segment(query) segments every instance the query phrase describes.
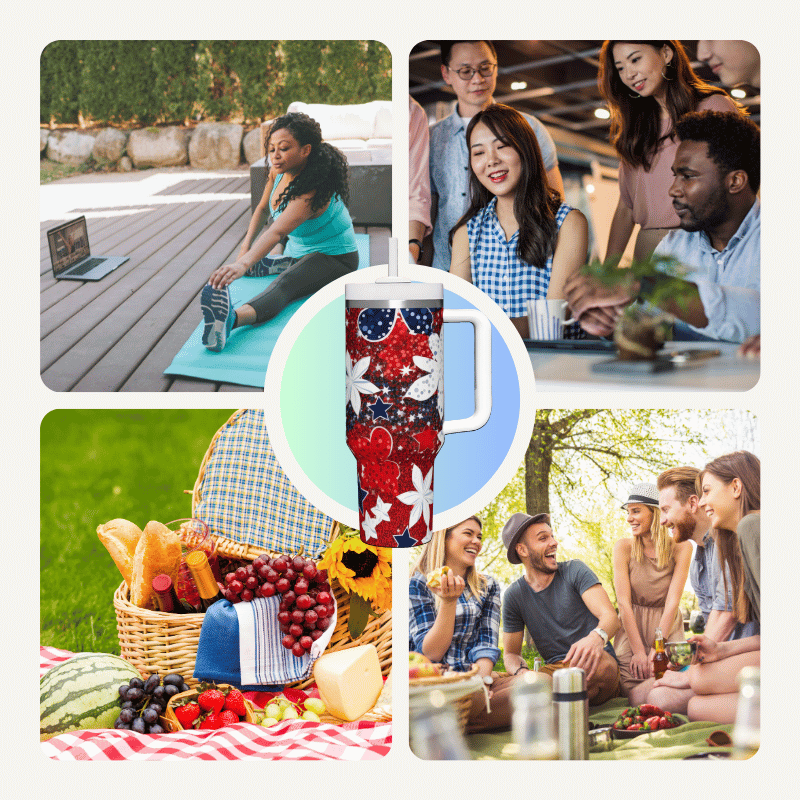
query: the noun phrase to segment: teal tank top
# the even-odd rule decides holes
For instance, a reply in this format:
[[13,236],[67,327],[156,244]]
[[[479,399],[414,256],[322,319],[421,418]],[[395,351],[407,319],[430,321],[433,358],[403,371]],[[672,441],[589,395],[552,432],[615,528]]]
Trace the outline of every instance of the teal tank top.
[[[299,258],[313,252],[335,255],[339,255],[356,251],[357,247],[352,221],[346,206],[338,194],[334,194],[329,202],[328,207],[320,216],[308,220],[296,227],[288,236],[288,241],[283,254],[295,258]],[[283,177],[279,174],[270,196],[270,210],[275,220],[283,213],[273,210],[273,197]]]

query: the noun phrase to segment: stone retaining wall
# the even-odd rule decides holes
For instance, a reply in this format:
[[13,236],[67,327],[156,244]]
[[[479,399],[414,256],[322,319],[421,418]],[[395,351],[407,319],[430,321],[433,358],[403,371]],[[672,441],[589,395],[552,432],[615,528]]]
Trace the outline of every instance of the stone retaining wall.
[[211,170],[237,168],[241,163],[252,164],[261,157],[260,139],[261,131],[257,128],[245,134],[242,126],[237,124],[211,122],[200,124],[191,129],[176,126],[133,130],[129,133],[113,128],[106,128],[94,131],[56,130],[40,129],[40,153],[53,161],[79,167],[91,158],[97,163],[115,165],[121,171],[129,171],[135,168],[178,166],[188,164],[194,167]]

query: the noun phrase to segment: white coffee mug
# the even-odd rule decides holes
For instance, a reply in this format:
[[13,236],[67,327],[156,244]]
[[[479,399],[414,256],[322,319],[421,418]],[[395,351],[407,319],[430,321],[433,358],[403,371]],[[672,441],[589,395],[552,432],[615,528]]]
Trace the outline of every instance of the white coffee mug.
[[564,327],[575,322],[575,319],[566,319],[568,304],[566,300],[554,300],[541,298],[528,300],[529,338],[540,340],[552,340],[564,338]]

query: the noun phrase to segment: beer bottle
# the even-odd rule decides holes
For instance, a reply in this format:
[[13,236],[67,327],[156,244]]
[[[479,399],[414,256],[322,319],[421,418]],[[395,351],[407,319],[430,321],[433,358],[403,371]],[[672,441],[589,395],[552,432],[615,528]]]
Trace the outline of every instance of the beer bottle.
[[669,659],[665,651],[663,634],[660,628],[657,628],[655,632],[655,639],[654,643],[655,653],[653,659],[654,674],[656,679],[660,679],[665,673],[669,663]]
[[199,611],[203,613],[213,604],[222,598],[222,594],[212,572],[205,552],[201,549],[197,549],[186,555],[185,559],[191,573],[200,597],[200,606]]

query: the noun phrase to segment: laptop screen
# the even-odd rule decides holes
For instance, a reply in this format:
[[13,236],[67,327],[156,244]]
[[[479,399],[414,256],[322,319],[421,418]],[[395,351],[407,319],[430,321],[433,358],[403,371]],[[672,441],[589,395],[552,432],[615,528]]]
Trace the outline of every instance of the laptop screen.
[[53,268],[55,274],[62,272],[83,259],[89,256],[89,249],[88,234],[85,219],[83,216],[48,231],[48,240]]

